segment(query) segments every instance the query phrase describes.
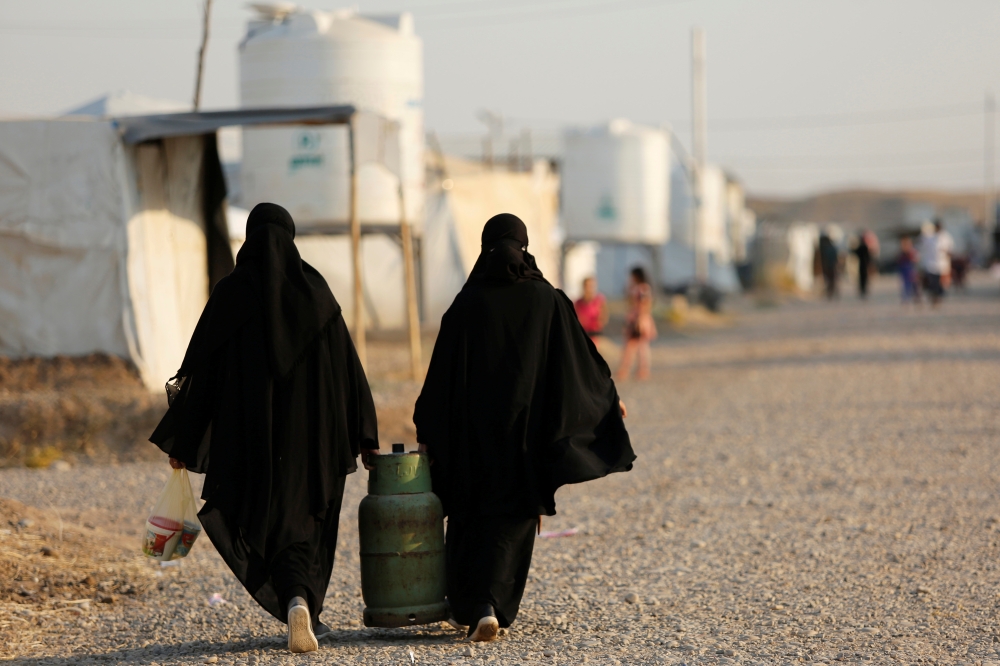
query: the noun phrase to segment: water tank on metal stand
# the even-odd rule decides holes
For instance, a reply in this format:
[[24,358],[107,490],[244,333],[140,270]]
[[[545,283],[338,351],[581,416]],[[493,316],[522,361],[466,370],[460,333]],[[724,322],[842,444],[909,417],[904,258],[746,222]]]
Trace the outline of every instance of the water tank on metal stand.
[[[402,168],[408,221],[419,224],[423,205],[424,148],[422,42],[414,33],[412,14],[404,13],[388,16],[364,16],[351,9],[330,11],[307,10],[288,4],[254,5],[259,17],[251,21],[240,47],[240,104],[245,108],[336,105],[349,104],[400,123]],[[275,201],[287,207],[297,223],[328,222],[345,225],[349,217],[349,169],[348,134],[343,126],[248,128],[243,131],[242,204],[248,208],[261,201]],[[381,165],[369,164],[359,170],[359,215],[362,223],[398,223],[398,180]]]

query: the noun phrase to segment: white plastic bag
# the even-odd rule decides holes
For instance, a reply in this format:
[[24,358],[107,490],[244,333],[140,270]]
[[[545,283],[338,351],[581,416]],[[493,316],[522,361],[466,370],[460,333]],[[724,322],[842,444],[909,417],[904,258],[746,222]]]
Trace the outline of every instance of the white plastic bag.
[[143,553],[161,562],[186,556],[201,530],[201,526],[196,515],[197,509],[187,469],[175,469],[166,484],[146,523],[145,537],[143,543]]

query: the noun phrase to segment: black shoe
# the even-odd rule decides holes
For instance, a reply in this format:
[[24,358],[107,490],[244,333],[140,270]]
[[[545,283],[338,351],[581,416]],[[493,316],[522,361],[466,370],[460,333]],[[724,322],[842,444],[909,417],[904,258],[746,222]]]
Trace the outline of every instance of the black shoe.
[[332,629],[328,626],[322,622],[318,622],[314,625],[313,630],[314,634],[317,640],[321,640],[326,637],[332,634]]
[[475,627],[470,626],[467,640],[474,642],[486,642],[495,640],[499,632],[499,624],[494,611],[491,605],[487,604],[481,607],[479,614],[480,618]]

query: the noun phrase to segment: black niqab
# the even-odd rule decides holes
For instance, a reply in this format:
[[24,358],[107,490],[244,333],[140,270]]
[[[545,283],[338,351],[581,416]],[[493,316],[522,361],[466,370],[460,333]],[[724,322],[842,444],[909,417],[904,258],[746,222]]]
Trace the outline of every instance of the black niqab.
[[583,329],[568,298],[548,283],[526,249],[528,238],[523,222],[511,214],[493,217],[484,228],[482,252],[468,281],[443,318],[428,373],[413,416],[419,443],[426,444],[433,461],[434,492],[441,498],[447,515],[554,515],[554,493],[561,485],[586,481],[631,468],[634,455],[619,410],[619,399],[608,367]]
[[180,370],[168,390],[171,406],[150,439],[168,454],[184,462],[192,471],[206,473],[203,497],[207,502],[199,514],[207,535],[242,583],[264,608],[283,621],[286,610],[269,572],[276,558],[296,543],[299,551],[323,554],[305,584],[308,589],[314,618],[318,618],[332,566],[337,520],[330,512],[339,513],[344,475],[356,470],[355,459],[361,448],[377,448],[377,421],[370,391],[338,304],[321,275],[300,258],[294,243],[294,223],[286,210],[274,204],[259,204],[249,215],[246,240],[238,255],[235,270],[216,285],[193,335]]
[[481,254],[471,272],[470,281],[517,282],[527,280],[537,280],[548,283],[537,267],[534,257],[527,252],[528,238],[526,226],[519,218],[511,214],[504,213],[494,216],[486,223],[482,235]]
[[270,370],[279,377],[285,376],[304,350],[341,310],[325,280],[312,266],[302,260],[294,243],[295,227],[291,216],[283,207],[270,203],[261,203],[254,207],[247,220],[245,241],[237,256],[237,264],[225,286],[226,297],[211,298],[193,335],[178,376],[185,376],[201,365],[255,313],[261,313],[266,331],[267,353]]

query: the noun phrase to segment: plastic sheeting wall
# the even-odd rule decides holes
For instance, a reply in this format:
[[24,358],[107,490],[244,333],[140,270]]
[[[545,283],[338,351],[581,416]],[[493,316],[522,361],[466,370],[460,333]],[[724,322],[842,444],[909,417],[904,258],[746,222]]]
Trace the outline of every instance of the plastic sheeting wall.
[[438,323],[464,285],[467,276],[455,220],[447,192],[439,190],[428,195],[426,203],[427,211],[421,248],[423,299],[423,318],[425,322]]
[[133,212],[127,224],[128,242],[128,281],[138,348],[137,364],[151,387],[161,386],[178,370],[190,338],[208,298],[208,276],[207,245],[201,203],[201,175],[203,140],[200,136],[167,139],[137,145],[129,150],[134,191]]
[[126,240],[122,220],[126,205],[121,180],[125,165],[120,142],[107,123],[23,121],[0,123],[0,354],[11,356],[105,353],[129,357],[129,349],[122,323],[128,301],[123,257]]
[[529,252],[535,256],[539,268],[550,281],[558,286],[559,262],[561,239],[558,229],[559,177],[548,168],[548,162],[537,160],[531,172],[512,172],[487,170],[478,165],[449,158],[449,178],[452,188],[446,192],[455,225],[455,230],[465,275],[469,274],[480,253],[482,230],[487,220],[499,213],[511,213],[521,218],[527,227],[529,239]]
[[206,243],[200,207],[202,137],[184,137],[145,144],[126,150],[108,121],[49,120],[0,122],[0,354],[11,356],[80,355],[101,352],[133,359],[148,387],[158,390],[177,369],[208,294]]

